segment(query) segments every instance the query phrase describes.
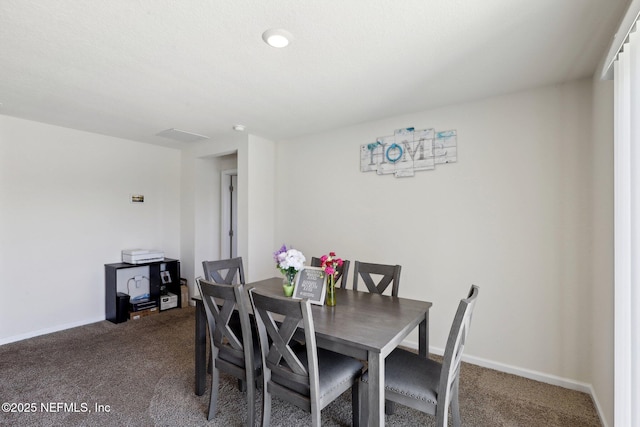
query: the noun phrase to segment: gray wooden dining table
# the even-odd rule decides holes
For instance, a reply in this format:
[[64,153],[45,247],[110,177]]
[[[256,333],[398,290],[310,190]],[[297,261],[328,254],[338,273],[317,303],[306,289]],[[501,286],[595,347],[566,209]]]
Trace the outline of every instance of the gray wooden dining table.
[[[419,332],[419,354],[423,357],[428,357],[429,339],[428,334],[430,302],[402,298],[337,288],[336,293],[337,305],[332,307],[324,305],[312,305],[312,309],[318,347],[354,357],[368,362],[369,380],[369,426],[383,426],[385,421],[384,374],[385,357],[392,351],[418,326]],[[202,395],[206,388],[207,351],[206,346],[206,314],[201,300],[196,296],[195,349],[195,395]],[[245,284],[245,290],[255,287],[274,295],[283,296],[281,276]]]

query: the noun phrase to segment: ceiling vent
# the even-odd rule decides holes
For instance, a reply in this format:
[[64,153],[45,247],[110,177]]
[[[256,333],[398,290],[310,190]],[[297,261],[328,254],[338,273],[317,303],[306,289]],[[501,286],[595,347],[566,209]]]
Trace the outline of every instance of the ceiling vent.
[[194,142],[206,139],[209,139],[209,137],[202,135],[181,130],[173,128],[162,131],[155,135],[162,137],[182,142]]

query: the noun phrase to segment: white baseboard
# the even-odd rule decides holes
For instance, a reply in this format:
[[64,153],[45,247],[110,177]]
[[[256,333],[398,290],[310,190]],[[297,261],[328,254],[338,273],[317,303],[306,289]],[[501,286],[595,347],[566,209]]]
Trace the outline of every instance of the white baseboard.
[[0,345],[8,344],[10,343],[19,341],[38,336],[60,331],[76,327],[98,322],[105,320],[104,316],[99,318],[87,319],[80,321],[58,325],[52,327],[30,332],[24,334],[16,335],[8,337],[0,338]]
[[602,425],[603,427],[607,427],[609,426],[602,410],[602,408],[595,392],[595,391],[591,385],[589,386],[590,390],[589,394],[590,394],[595,406]]
[[[478,357],[463,354],[463,361],[483,367],[549,384],[585,393],[591,396],[595,407],[603,427],[608,427],[605,417],[592,385],[569,379],[514,366],[501,363]],[[406,340],[400,345],[416,350],[419,348],[416,342]],[[441,356],[444,354],[444,349],[430,347],[428,352]]]

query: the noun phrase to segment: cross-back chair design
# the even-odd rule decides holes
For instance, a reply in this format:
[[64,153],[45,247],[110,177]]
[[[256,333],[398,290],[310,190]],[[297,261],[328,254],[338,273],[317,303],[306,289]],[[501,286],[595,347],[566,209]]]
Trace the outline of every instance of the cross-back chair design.
[[[363,366],[359,360],[327,350],[317,348],[311,305],[308,300],[295,300],[262,294],[255,287],[249,291],[259,333],[263,374],[263,395],[262,426],[270,426],[272,394],[311,413],[313,426],[321,426],[321,410],[345,391],[352,387],[353,411],[353,424],[357,426],[359,421],[358,404],[358,385]],[[300,326],[304,330],[305,346],[297,346],[293,337]]]
[[[343,265],[337,268],[337,273],[335,279],[335,286],[338,287],[346,288],[347,284],[347,279],[350,263],[351,262],[347,260],[343,260]],[[321,264],[321,259],[316,257],[312,257],[310,265],[313,267],[320,267],[322,263]]]
[[[391,285],[392,287],[392,296],[398,296],[401,269],[401,265],[390,265],[370,263],[355,261],[354,266],[353,289],[358,291],[358,284],[361,279],[365,284],[369,292],[381,294]],[[377,284],[374,278],[378,279]]]
[[244,275],[242,259],[240,256],[235,258],[211,261],[202,261],[206,281],[207,280],[223,284],[229,284],[238,283],[245,284],[245,280]]
[[[217,409],[219,378],[219,371],[226,372],[246,384],[247,400],[247,425],[254,427],[255,417],[255,407],[256,379],[260,374],[261,367],[259,355],[254,345],[252,335],[252,329],[247,306],[246,293],[242,284],[226,285],[204,280],[199,280],[198,284],[205,308],[210,339],[213,364],[211,384],[211,392],[208,416],[208,421],[215,417]],[[239,314],[241,329],[241,337],[230,325],[230,321],[234,312]]]
[[[465,343],[479,290],[478,286],[472,285],[467,298],[461,300],[454,318],[449,334],[442,363],[420,356],[412,352],[397,348],[385,359],[385,398],[392,401],[436,416],[436,426],[444,427],[448,426],[449,407],[451,407],[452,418],[454,427],[459,427],[461,423],[458,396],[461,361]],[[366,372],[362,378],[359,397],[362,407],[362,424],[367,425],[368,406],[367,396],[368,376]]]
[[[244,272],[243,267],[243,262],[241,257],[227,259],[207,261],[202,262],[205,279],[211,282],[230,285],[236,283],[245,284]],[[229,325],[237,335],[242,335],[239,316],[236,311],[232,316]],[[245,391],[246,386],[242,380],[238,380],[238,387],[241,391]],[[211,366],[210,364],[207,371],[211,372]]]

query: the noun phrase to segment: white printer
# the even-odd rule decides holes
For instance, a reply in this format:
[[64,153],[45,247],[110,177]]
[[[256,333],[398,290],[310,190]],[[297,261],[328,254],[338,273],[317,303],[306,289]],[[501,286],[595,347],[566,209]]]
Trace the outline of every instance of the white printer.
[[127,250],[122,250],[122,262],[132,264],[141,264],[145,263],[163,261],[164,259],[164,252],[157,250],[133,249],[129,249]]

